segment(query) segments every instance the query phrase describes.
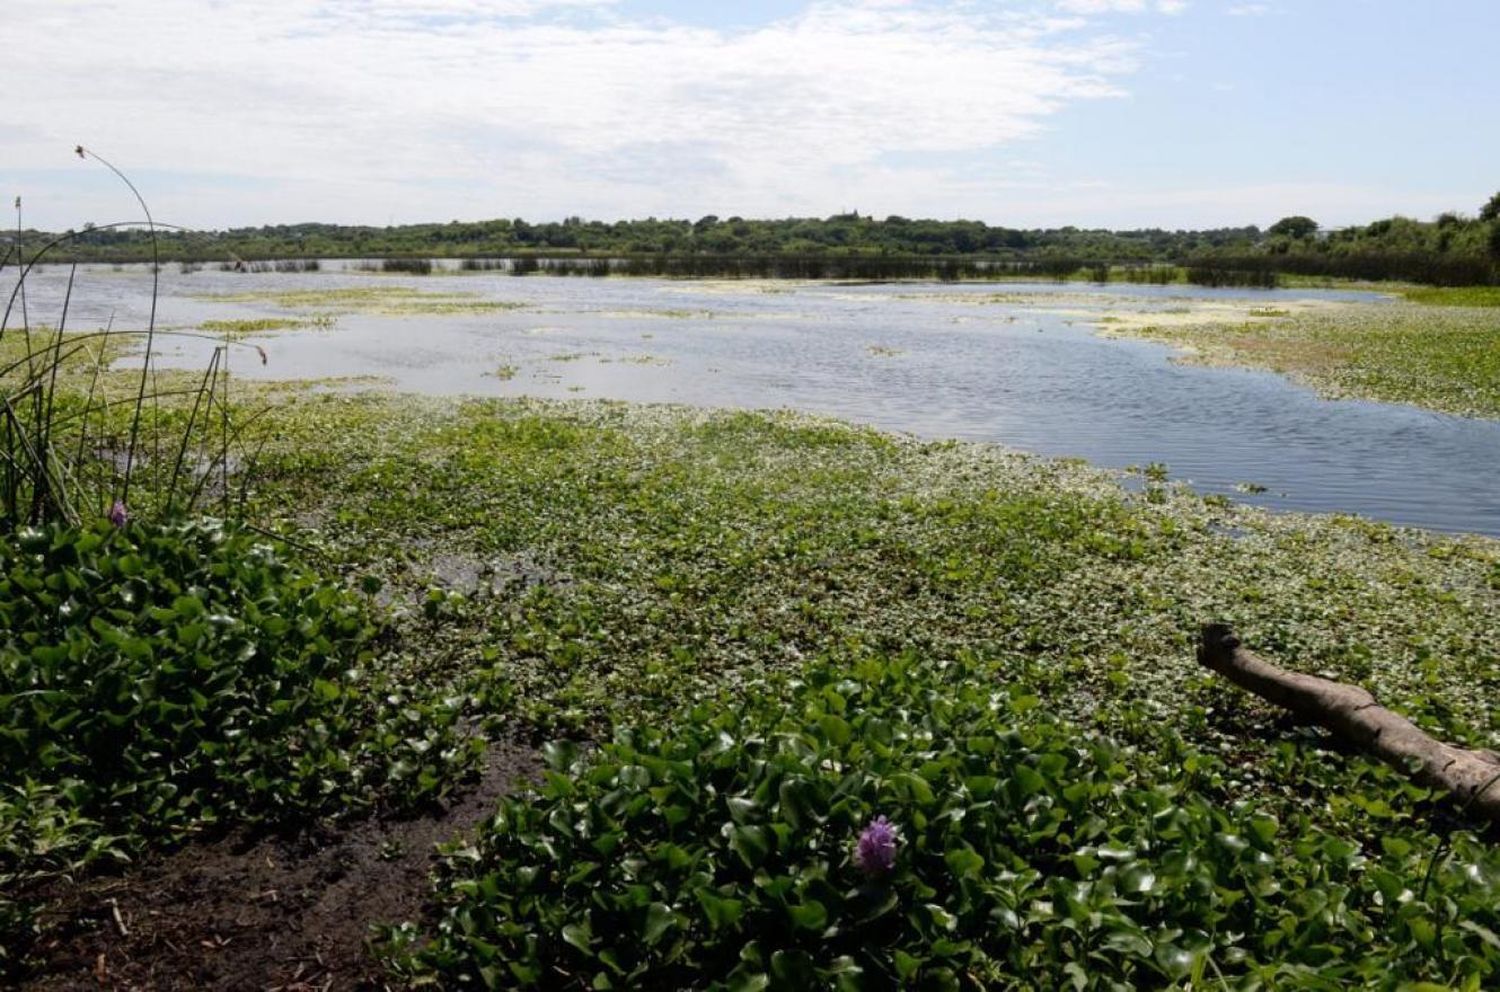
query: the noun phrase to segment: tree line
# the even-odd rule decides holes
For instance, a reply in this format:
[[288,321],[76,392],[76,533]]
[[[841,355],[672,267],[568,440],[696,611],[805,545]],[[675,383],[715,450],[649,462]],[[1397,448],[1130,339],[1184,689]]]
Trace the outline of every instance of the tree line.
[[[522,218],[377,227],[312,223],[239,228],[216,231],[171,230],[158,232],[161,258],[175,262],[334,257],[406,257],[615,256],[955,258],[1016,262],[1075,261],[1080,267],[1161,265],[1458,284],[1500,283],[1500,196],[1498,192],[1471,217],[1449,212],[1427,221],[1398,216],[1348,228],[1326,229],[1306,216],[1284,217],[1264,229],[1254,226],[1200,230],[1055,228],[1021,229],[968,220],[945,221],[891,216],[881,219],[853,212],[822,218],[752,219],[708,215],[697,220],[652,218],[609,222],[570,217],[558,222],[529,222]],[[90,261],[142,261],[150,258],[149,234],[137,228],[83,228],[52,252],[48,259]],[[33,250],[55,235],[37,230],[8,235],[12,250],[16,241]]]

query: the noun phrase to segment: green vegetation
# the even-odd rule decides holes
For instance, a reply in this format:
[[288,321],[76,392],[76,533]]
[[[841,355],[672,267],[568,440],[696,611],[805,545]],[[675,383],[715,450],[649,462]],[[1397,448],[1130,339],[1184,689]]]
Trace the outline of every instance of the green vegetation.
[[203,299],[226,302],[266,304],[292,310],[324,311],[323,321],[329,320],[328,314],[354,312],[398,316],[426,316],[520,309],[523,304],[480,299],[471,294],[448,292],[429,292],[405,286],[380,285],[280,291],[257,291],[209,296]]
[[204,332],[233,339],[311,326],[322,327],[329,327],[336,321],[331,315],[306,320],[290,318],[215,319],[202,322],[198,328]]
[[[1204,616],[1230,617],[1254,645],[1293,667],[1358,681],[1449,740],[1496,744],[1500,549],[1493,541],[1437,538],[1353,520],[1273,516],[1198,498],[1151,477],[1136,496],[1089,470],[962,444],[921,444],[800,417],[525,402],[432,404],[329,398],[288,409],[289,440],[261,510],[319,507],[325,537],[356,570],[382,569],[393,586],[421,584],[434,554],[475,563],[480,578],[448,616],[449,632],[475,662],[454,673],[490,721],[520,718],[543,733],[618,742],[580,759],[562,746],[538,795],[509,802],[471,849],[456,849],[436,895],[445,915],[424,946],[410,927],[390,935],[397,968],[454,985],[636,986],[772,978],[862,973],[860,988],[1022,974],[1037,985],[1090,984],[1164,985],[1179,977],[1314,988],[1386,977],[1451,983],[1494,974],[1500,863],[1398,772],[1339,751],[1209,678],[1191,661],[1191,634]],[[873,885],[849,861],[857,830],[882,813],[903,831],[897,871]]]
[[1463,416],[1500,417],[1500,310],[1473,305],[1494,296],[1487,288],[1414,290],[1408,296],[1440,307],[1406,304],[1331,307],[1301,310],[1286,317],[1235,323],[1212,320],[1186,324],[1135,323],[1122,331],[1112,325],[1111,333],[1129,333],[1188,348],[1187,360],[1215,364],[1239,364],[1291,374],[1330,396],[1408,403]]
[[[867,989],[1245,987],[1389,987],[1403,978],[1493,979],[1500,968],[1492,937],[1500,856],[1468,837],[1431,880],[1421,881],[1429,853],[1401,830],[1364,844],[1303,814],[1284,821],[1256,802],[1224,803],[1216,784],[1233,766],[1174,741],[1175,752],[1143,751],[1046,715],[1034,687],[1003,666],[966,660],[931,666],[908,657],[811,665],[794,686],[762,686],[685,711],[667,731],[632,728],[588,758],[560,745],[550,749],[552,771],[535,798],[505,800],[474,846],[452,850],[438,888],[445,910],[432,944],[406,953],[413,928],[393,933],[399,970],[411,977],[438,977],[443,987]],[[855,839],[880,814],[899,830],[891,869],[860,868]]]
[[[409,690],[364,600],[285,560],[286,549],[253,534],[208,523],[121,526],[103,522],[84,529],[55,526],[21,529],[0,545],[0,765],[6,769],[0,802],[0,950],[24,938],[30,915],[25,895],[48,880],[77,874],[99,861],[123,861],[153,844],[193,835],[215,825],[349,815],[378,801],[391,808],[409,808],[441,797],[477,756],[458,730],[455,709]],[[15,963],[0,952],[0,974]]]
[[1500,287],[1424,287],[1404,290],[1401,295],[1412,302],[1436,306],[1486,307],[1500,307]]
[[[1093,987],[1201,982],[1291,988],[1418,980],[1481,987],[1496,975],[1500,866],[1454,809],[1394,771],[1338,750],[1208,677],[1191,661],[1191,635],[1206,616],[1231,619],[1251,644],[1289,666],[1359,681],[1442,737],[1484,747],[1500,743],[1500,544],[1403,532],[1357,520],[1266,515],[1171,487],[1155,467],[1137,494],[1086,468],[957,443],[919,443],[806,417],[525,401],[448,402],[290,393],[280,407],[246,513],[322,548],[341,573],[368,577],[399,609],[386,634],[352,596],[292,565],[267,577],[249,537],[181,554],[184,531],[103,530],[78,574],[89,592],[67,633],[7,642],[8,657],[52,657],[74,638],[132,666],[137,640],[183,672],[146,678],[123,707],[153,735],[169,720],[208,742],[221,711],[249,729],[222,787],[193,789],[210,771],[192,760],[133,766],[85,795],[114,797],[136,846],[210,822],[413,801],[447,788],[472,754],[457,728],[612,742],[598,749],[548,748],[554,767],[534,796],[517,797],[450,859],[434,894],[439,922],[391,929],[386,948],[397,974],[457,986],[621,987],[739,981],[743,987],[973,987],[976,980]],[[86,823],[103,800],[24,799],[37,785],[17,778],[13,808],[46,819],[54,851],[82,850],[115,831]],[[264,683],[227,649],[288,610],[286,670]],[[901,831],[893,871],[866,879],[850,859],[858,831],[880,814]],[[10,566],[65,599],[71,567],[24,549]],[[129,556],[166,571],[124,605]],[[46,700],[62,716],[99,683],[80,673],[79,689]],[[90,704],[77,732],[104,723],[115,708]],[[322,618],[311,631],[297,625],[310,599]],[[192,677],[203,701],[163,680]],[[331,659],[303,675],[306,649]],[[11,595],[12,608],[58,617]],[[272,740],[309,742],[277,753]]]
[[[1254,226],[1198,231],[1049,229],[1015,229],[966,220],[940,221],[891,216],[882,220],[851,213],[816,219],[755,220],[742,218],[654,219],[608,223],[573,217],[554,223],[532,223],[519,218],[388,227],[348,227],[325,224],[282,225],[213,232],[156,232],[163,257],[179,260],[361,258],[383,257],[383,271],[430,273],[432,257],[463,257],[463,269],[586,275],[633,274],[813,278],[988,278],[1007,276],[1173,281],[1179,265],[1213,277],[1213,285],[1274,285],[1280,276],[1410,281],[1438,285],[1493,285],[1500,281],[1500,226],[1491,200],[1474,219],[1448,213],[1428,222],[1396,216],[1360,226],[1324,231],[1308,216],[1285,217],[1264,230]],[[111,227],[77,231],[64,248],[67,257],[83,260],[148,260],[152,243],[143,232]],[[22,231],[25,242],[36,244],[52,235]]]
[[[202,376],[108,371],[125,335],[0,334],[4,464],[0,479],[0,978],[16,978],[72,877],[235,824],[308,825],[374,811],[411,812],[449,796],[495,738],[546,740],[547,775],[447,852],[422,921],[389,921],[379,945],[395,979],[447,988],[961,989],[990,987],[1483,988],[1500,981],[1500,855],[1462,808],[1224,685],[1193,663],[1192,640],[1201,620],[1226,619],[1258,650],[1286,666],[1359,683],[1436,735],[1467,747],[1500,746],[1500,541],[1403,531],[1353,518],[1276,516],[1170,485],[1166,465],[1146,465],[1132,490],[1080,464],[1030,458],[982,445],[919,442],[805,416],[524,401],[435,401],[228,384],[221,346]],[[1142,332],[1307,375],[1328,389],[1497,415],[1499,310],[1472,307],[1293,308],[1244,317]],[[294,309],[426,314],[514,306],[390,285],[231,297]],[[252,457],[241,428],[261,413],[252,401],[272,402]],[[1304,223],[1276,236],[1312,242]],[[200,517],[214,502],[230,523]]]

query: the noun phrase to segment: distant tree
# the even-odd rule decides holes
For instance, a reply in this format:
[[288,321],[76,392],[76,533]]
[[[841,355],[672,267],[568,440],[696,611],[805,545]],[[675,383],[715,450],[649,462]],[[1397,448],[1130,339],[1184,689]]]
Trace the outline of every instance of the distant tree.
[[1299,215],[1295,215],[1281,218],[1267,230],[1267,235],[1285,237],[1297,240],[1309,237],[1317,231],[1319,225],[1311,218]]
[[1500,192],[1498,192],[1479,210],[1479,219],[1483,221],[1495,221],[1500,220]]
[[1491,222],[1487,247],[1489,253],[1493,259],[1500,262],[1500,218]]

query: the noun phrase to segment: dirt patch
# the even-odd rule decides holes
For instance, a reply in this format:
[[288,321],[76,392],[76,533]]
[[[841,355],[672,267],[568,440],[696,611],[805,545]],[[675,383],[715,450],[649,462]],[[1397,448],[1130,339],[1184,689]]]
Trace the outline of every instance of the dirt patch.
[[422,912],[435,845],[465,834],[493,813],[498,798],[539,775],[540,763],[534,750],[517,744],[494,744],[480,782],[438,815],[408,820],[372,820],[337,831],[323,830],[294,837],[236,836],[193,845],[115,877],[92,879],[57,895],[47,920],[54,926],[36,953],[43,963],[24,988],[34,990],[177,989],[274,990],[289,992],[385,988],[382,972],[366,946],[372,925],[418,919]]

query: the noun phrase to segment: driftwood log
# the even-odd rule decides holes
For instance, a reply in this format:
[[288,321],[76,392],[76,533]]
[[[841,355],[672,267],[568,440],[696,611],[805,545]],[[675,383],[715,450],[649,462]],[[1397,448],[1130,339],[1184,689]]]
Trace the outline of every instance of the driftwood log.
[[1411,773],[1417,782],[1448,791],[1462,807],[1500,826],[1500,756],[1496,752],[1458,748],[1434,739],[1405,718],[1379,705],[1371,693],[1357,686],[1281,669],[1243,648],[1229,626],[1219,622],[1203,625],[1198,653],[1199,663],[1247,690],[1309,722],[1315,723],[1397,768]]

